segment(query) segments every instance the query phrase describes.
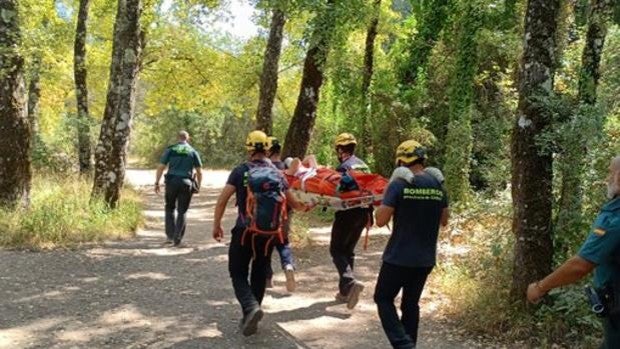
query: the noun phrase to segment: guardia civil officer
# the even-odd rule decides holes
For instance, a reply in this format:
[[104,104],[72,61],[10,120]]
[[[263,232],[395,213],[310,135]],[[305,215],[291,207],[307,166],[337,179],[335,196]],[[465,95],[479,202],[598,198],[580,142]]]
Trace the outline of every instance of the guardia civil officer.
[[541,280],[529,285],[527,292],[527,297],[530,302],[536,303],[552,289],[577,282],[594,271],[594,277],[593,281],[596,293],[604,308],[603,312],[604,340],[601,348],[605,349],[620,348],[620,156],[616,156],[611,162],[607,179],[607,195],[609,200],[602,208],[595,220],[590,233],[577,255],[568,260],[552,273]]

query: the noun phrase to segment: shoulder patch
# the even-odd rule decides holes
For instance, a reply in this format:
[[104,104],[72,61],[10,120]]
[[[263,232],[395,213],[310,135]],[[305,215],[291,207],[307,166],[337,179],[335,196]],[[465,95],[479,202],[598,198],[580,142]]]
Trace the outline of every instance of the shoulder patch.
[[606,231],[604,229],[600,228],[595,228],[593,231],[594,234],[598,236],[602,236],[605,235]]

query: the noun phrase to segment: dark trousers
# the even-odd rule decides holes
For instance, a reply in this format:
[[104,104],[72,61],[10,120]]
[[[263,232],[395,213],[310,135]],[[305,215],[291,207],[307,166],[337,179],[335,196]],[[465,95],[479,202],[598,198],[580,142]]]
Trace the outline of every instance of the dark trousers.
[[[268,256],[265,255],[265,249],[268,239],[266,238],[257,236],[254,240],[256,254],[253,260],[252,237],[249,233],[245,235],[245,240],[242,245],[242,238],[244,234],[244,228],[233,228],[229,252],[229,271],[236,297],[242,308],[244,316],[254,309],[260,306],[264,297],[266,284],[267,267],[269,263]],[[270,244],[268,251],[269,256],[274,244]],[[250,263],[251,265],[251,274],[250,271]]]
[[354,259],[355,255],[354,251],[362,233],[368,222],[370,210],[366,208],[357,208],[353,209],[340,211],[335,214],[335,219],[332,227],[330,245],[330,253],[339,275],[339,290],[341,294],[346,296],[349,292],[351,287],[355,282],[354,273]]
[[[427,278],[433,267],[418,267],[414,268],[398,266],[383,262],[382,266],[379,274],[374,296],[374,300],[377,305],[380,319],[384,330],[393,348],[404,349],[409,349],[416,347],[419,318],[419,300]],[[402,294],[401,307],[402,317],[399,319],[394,303],[395,298],[402,288]]]
[[[169,176],[166,178],[165,197],[165,229],[167,238],[177,243],[181,241],[185,233],[186,227],[186,213],[189,208],[192,196],[191,187],[191,180],[186,178]],[[176,211],[176,218],[175,215],[175,209]]]
[[612,317],[607,317],[603,319],[604,337],[604,341],[600,348],[601,349],[605,349],[620,348],[620,316],[617,315]]
[[[292,252],[288,239],[285,238],[284,243],[276,243],[275,248],[278,252],[280,259],[282,270],[287,264],[293,265],[294,263]],[[271,279],[273,276],[273,269],[271,263],[271,253],[268,258],[269,258],[269,262],[267,268],[267,279]]]

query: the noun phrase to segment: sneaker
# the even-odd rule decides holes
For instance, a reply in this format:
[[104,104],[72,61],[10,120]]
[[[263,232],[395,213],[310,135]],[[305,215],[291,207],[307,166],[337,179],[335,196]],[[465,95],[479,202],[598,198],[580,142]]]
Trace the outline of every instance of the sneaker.
[[336,302],[341,303],[348,303],[348,297],[343,295],[339,292],[335,295],[335,298]]
[[294,292],[296,288],[295,275],[293,266],[289,264],[287,264],[284,269],[285,276],[286,280],[286,288],[288,292]]
[[264,314],[261,308],[257,307],[247,314],[244,318],[241,328],[242,334],[245,336],[250,336],[256,333],[258,329],[258,324],[263,318]]
[[273,282],[272,278],[267,278],[266,281],[266,287],[264,288],[269,289],[273,289],[274,285],[273,287]]
[[165,239],[167,240],[160,245],[165,246],[166,246],[174,244],[174,241],[170,239]]
[[185,244],[180,241],[174,241],[173,246],[173,247],[180,248],[186,247],[186,244]]
[[351,288],[348,295],[347,307],[348,309],[352,309],[356,306],[359,301],[359,297],[365,286],[361,283],[356,281],[352,287]]

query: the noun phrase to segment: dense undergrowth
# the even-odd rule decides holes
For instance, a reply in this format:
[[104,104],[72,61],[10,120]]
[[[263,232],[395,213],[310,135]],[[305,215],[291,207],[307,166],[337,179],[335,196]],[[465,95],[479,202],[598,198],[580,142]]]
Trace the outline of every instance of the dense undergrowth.
[[13,211],[0,211],[0,246],[9,248],[30,249],[36,250],[69,247],[74,247],[83,243],[98,242],[106,240],[125,239],[133,237],[136,231],[143,221],[141,200],[136,192],[130,188],[125,189],[122,194],[122,199],[118,208],[113,210],[109,209],[102,200],[90,200],[91,181],[72,176],[53,175],[46,177],[38,177],[34,179],[31,192],[31,206],[27,209],[20,209]]

